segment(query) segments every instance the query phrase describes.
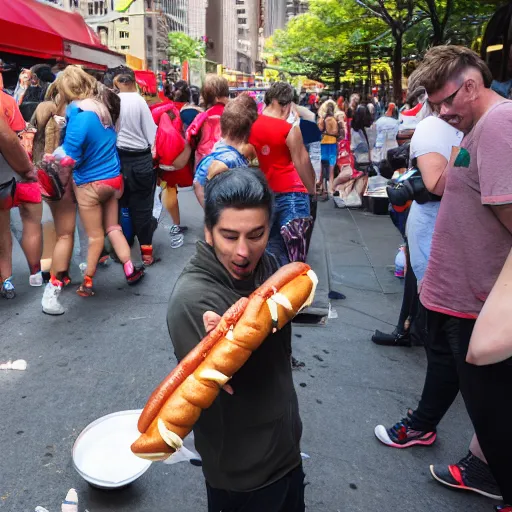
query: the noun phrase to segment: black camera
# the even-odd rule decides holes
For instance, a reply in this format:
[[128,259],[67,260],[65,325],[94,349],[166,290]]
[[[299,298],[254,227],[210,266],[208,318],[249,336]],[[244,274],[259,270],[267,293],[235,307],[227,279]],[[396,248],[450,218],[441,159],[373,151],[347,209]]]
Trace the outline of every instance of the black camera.
[[[421,174],[416,164],[416,158],[411,161],[412,167],[402,175],[395,181],[388,182],[387,193],[390,203],[395,206],[401,207],[414,200],[419,204],[423,204],[432,201],[439,201],[441,198],[429,192],[424,183]],[[387,152],[387,175],[381,171],[381,174],[388,178],[395,170],[407,167],[410,153],[410,144],[407,143],[397,148],[393,148]]]
[[390,182],[387,187],[387,191],[388,197],[392,205],[397,206],[405,206],[409,200],[410,201],[415,200],[417,203],[422,204],[435,200],[439,200],[438,198],[429,192],[424,183],[421,174],[417,168],[412,168],[405,173],[399,180],[398,182]]

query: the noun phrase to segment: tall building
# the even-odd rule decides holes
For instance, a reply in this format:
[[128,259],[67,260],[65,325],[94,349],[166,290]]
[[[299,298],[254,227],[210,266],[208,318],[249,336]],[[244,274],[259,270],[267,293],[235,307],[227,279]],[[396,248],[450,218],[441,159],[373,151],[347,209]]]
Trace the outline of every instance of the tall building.
[[236,0],[237,16],[237,70],[249,73],[255,72],[256,63],[259,57],[259,41],[261,22],[261,4],[259,0]]
[[[208,5],[208,0],[188,0],[188,32],[189,36],[195,39],[200,39],[206,36],[206,13]],[[219,1],[217,0],[209,0],[212,1]]]
[[308,5],[309,1],[307,0],[286,0],[286,17],[288,21],[295,16],[305,13],[308,9]]
[[263,0],[264,31],[264,37],[271,37],[276,30],[285,28],[287,22],[295,16],[307,12],[309,1],[307,0]]
[[97,31],[103,44],[115,51],[128,54],[139,59],[148,69],[157,70],[161,68],[163,60],[167,60],[168,32],[177,31],[188,32],[188,0],[58,0],[62,2],[80,2],[79,9],[88,24]]
[[263,0],[264,33],[265,38],[272,36],[275,30],[284,28],[287,21],[287,5],[285,0]]
[[241,0],[213,0],[208,3],[206,14],[206,36],[208,40],[207,49],[207,59],[218,63],[233,69],[237,68],[237,28],[238,22],[236,8],[236,2]]

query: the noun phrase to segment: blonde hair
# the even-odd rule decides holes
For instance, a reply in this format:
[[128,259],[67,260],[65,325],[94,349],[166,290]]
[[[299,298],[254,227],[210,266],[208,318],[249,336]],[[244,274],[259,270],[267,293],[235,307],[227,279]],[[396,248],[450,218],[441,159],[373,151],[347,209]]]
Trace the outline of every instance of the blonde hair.
[[320,107],[318,111],[318,117],[324,118],[327,114],[328,109],[329,111],[329,106],[331,106],[333,110],[333,114],[336,118],[338,116],[340,112],[339,108],[334,100],[329,99],[324,102]]
[[58,77],[55,82],[57,90],[61,100],[67,103],[77,100],[81,100],[97,96],[98,92],[98,83],[96,79],[87,73],[81,68],[77,66],[68,66]]

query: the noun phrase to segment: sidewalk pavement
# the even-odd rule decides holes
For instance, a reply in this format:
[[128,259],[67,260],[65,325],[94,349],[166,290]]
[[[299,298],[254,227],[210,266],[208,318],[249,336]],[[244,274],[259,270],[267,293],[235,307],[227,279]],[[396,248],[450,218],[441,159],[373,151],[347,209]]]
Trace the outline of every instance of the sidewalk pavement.
[[[179,192],[184,224],[190,227],[184,247],[174,250],[169,247],[169,219],[165,218],[154,240],[155,250],[162,261],[149,269],[141,285],[127,288],[119,264],[98,271],[95,298],[83,299],[74,293],[76,285],[64,291],[62,300],[68,311],[59,319],[41,314],[41,289],[29,289],[26,265],[18,247],[15,253],[15,279],[19,296],[14,301],[0,301],[0,359],[26,359],[29,367],[23,372],[0,371],[2,426],[0,430],[0,510],[10,512],[32,511],[38,504],[53,512],[59,510],[62,495],[71,487],[77,488],[82,512],[199,512],[206,510],[206,496],[201,470],[185,462],[171,466],[155,463],[142,478],[126,489],[110,492],[92,489],[78,475],[72,467],[71,450],[76,437],[93,420],[116,411],[141,408],[154,387],[176,363],[165,322],[168,299],[175,280],[194,251],[195,240],[203,236],[202,214],[192,192]],[[311,457],[305,460],[307,512],[392,512],[396,510],[420,512],[490,512],[493,502],[468,493],[457,493],[443,488],[429,476],[429,463],[453,463],[466,453],[472,430],[462,402],[459,398],[440,425],[438,441],[431,447],[396,450],[380,445],[372,432],[378,422],[390,426],[401,418],[409,406],[416,406],[421,392],[426,365],[423,348],[392,348],[375,346],[370,340],[374,329],[393,330],[401,302],[402,285],[386,267],[393,262],[400,239],[389,218],[356,211],[336,210],[331,202],[319,205],[318,222],[314,232],[310,261],[321,279],[317,299],[327,305],[328,286],[347,295],[347,300],[330,301],[339,318],[330,318],[325,326],[294,326],[293,355],[306,365],[294,374],[304,428],[302,450]],[[80,278],[74,271],[75,284]]]

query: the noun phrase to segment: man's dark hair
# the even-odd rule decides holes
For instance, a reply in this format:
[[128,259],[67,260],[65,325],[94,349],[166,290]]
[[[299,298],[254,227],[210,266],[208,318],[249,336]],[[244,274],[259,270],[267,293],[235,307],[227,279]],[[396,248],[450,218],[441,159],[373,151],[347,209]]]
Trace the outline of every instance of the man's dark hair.
[[205,225],[210,231],[218,222],[222,211],[227,208],[245,209],[250,208],[264,208],[268,211],[269,217],[269,222],[272,216],[273,204],[273,197],[264,174],[258,169],[244,168],[234,168],[219,174],[207,182],[205,189]]
[[200,91],[199,87],[195,86],[191,85],[193,86],[190,86],[190,91],[191,99],[194,104],[194,105],[198,106],[200,102]]
[[130,68],[121,66],[117,68],[116,69],[116,74],[114,78],[118,83],[129,84],[135,83],[135,76],[134,72]]
[[187,103],[191,101],[190,100],[191,95],[190,90],[188,83],[184,80],[178,80],[174,85],[173,96],[173,100],[177,102]]
[[271,104],[275,100],[282,106],[286,106],[294,101],[294,91],[293,87],[289,84],[285,82],[274,82],[266,92],[264,101],[267,106]]

